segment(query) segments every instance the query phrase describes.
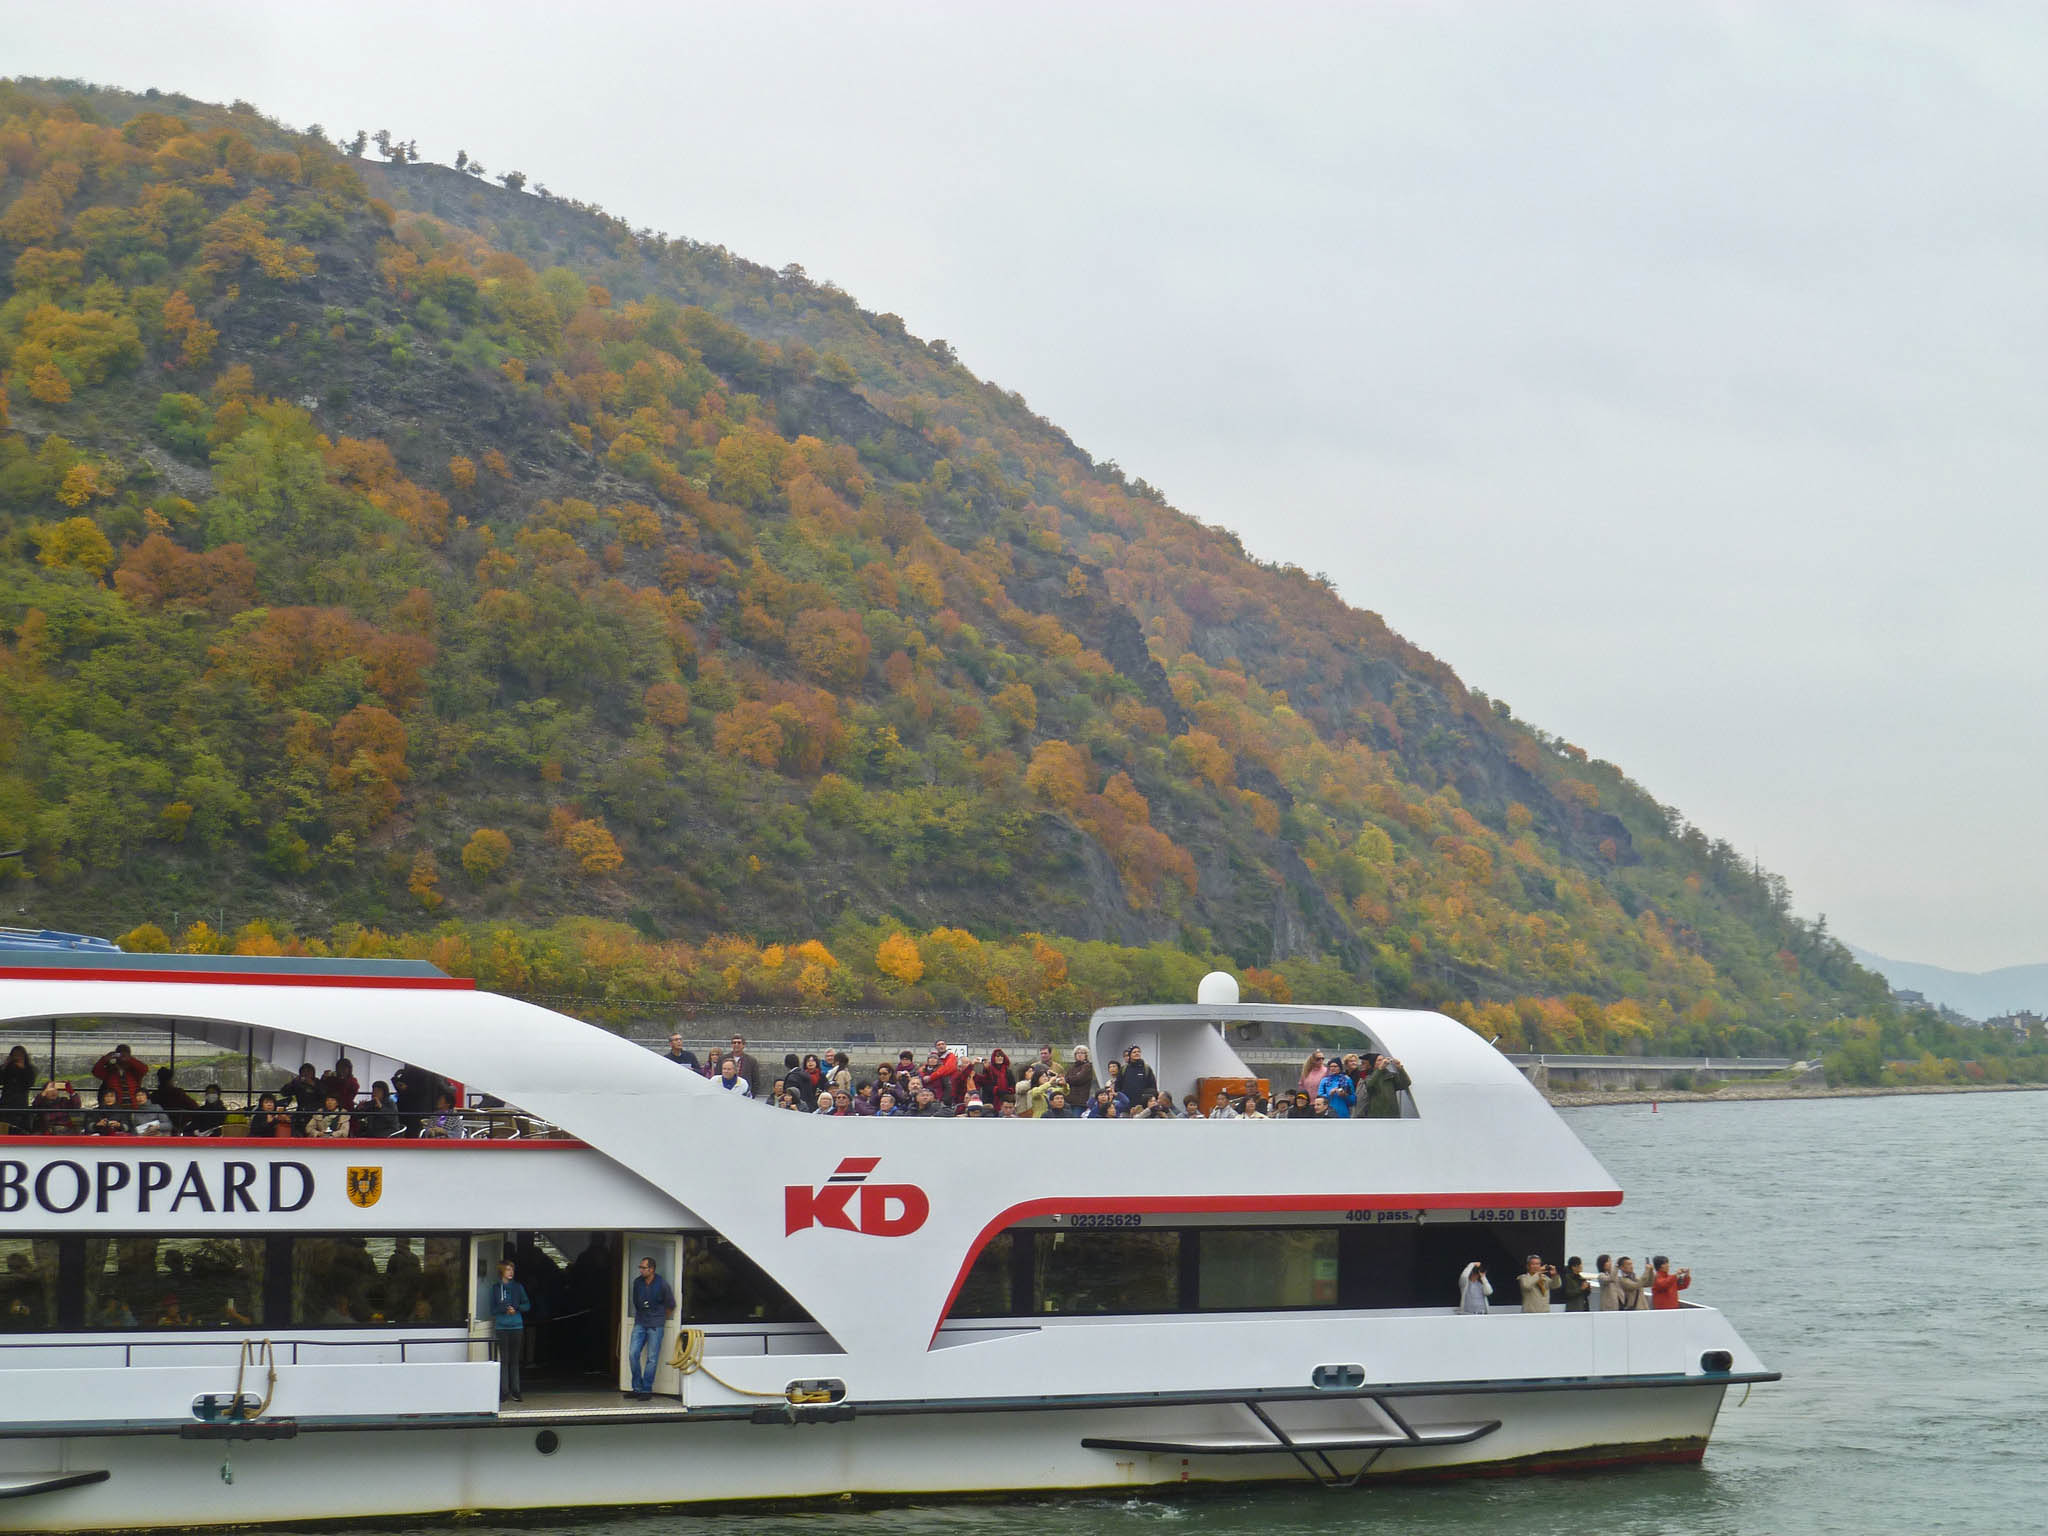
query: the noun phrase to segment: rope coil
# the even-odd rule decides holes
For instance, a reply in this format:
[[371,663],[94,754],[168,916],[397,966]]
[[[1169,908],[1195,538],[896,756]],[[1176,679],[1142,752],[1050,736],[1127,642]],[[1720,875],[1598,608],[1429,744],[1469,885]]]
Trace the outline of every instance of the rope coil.
[[743,1397],[785,1401],[793,1405],[827,1404],[832,1401],[831,1392],[822,1390],[802,1391],[793,1388],[776,1391],[763,1391],[741,1387],[726,1380],[705,1363],[705,1332],[700,1328],[679,1328],[673,1354],[668,1363],[684,1378],[700,1373],[727,1390]]

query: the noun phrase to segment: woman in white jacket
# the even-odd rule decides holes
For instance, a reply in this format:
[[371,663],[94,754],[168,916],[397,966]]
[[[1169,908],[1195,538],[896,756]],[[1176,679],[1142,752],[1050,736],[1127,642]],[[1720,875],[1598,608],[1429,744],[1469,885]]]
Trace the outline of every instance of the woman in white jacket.
[[1466,1266],[1460,1277],[1458,1313],[1468,1315],[1488,1315],[1492,1288],[1481,1263],[1474,1261]]

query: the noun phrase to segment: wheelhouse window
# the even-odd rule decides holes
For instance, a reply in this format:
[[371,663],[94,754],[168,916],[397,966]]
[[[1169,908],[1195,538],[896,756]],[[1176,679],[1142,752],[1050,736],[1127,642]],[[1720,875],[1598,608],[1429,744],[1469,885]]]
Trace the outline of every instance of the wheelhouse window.
[[373,1236],[335,1235],[292,1238],[292,1324],[309,1328],[461,1326],[465,1319],[467,1275],[464,1238],[445,1236]]
[[56,1238],[0,1238],[0,1332],[48,1331],[57,1323],[56,1302],[59,1280],[59,1246]]
[[1063,1315],[1162,1313],[1179,1310],[1181,1235],[1178,1231],[1041,1231],[1034,1233],[1033,1312]]
[[986,1318],[1012,1315],[1016,1310],[1013,1300],[1013,1272],[1019,1233],[1005,1231],[992,1238],[983,1248],[963,1283],[949,1315],[958,1318]]
[[149,1234],[85,1239],[83,1326],[92,1329],[236,1329],[264,1325],[264,1240],[260,1238],[159,1235]]

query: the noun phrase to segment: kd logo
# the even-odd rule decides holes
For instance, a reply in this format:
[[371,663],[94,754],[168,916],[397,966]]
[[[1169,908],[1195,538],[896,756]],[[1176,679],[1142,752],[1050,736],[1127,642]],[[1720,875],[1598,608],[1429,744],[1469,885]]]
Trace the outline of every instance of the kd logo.
[[346,1182],[347,1195],[351,1203],[360,1208],[367,1208],[376,1204],[381,1196],[382,1174],[381,1167],[352,1166],[347,1169]]
[[921,1188],[907,1184],[870,1184],[865,1181],[880,1159],[876,1158],[849,1158],[842,1161],[824,1187],[785,1186],[786,1236],[816,1226],[880,1237],[899,1237],[918,1231],[929,1217],[929,1198]]

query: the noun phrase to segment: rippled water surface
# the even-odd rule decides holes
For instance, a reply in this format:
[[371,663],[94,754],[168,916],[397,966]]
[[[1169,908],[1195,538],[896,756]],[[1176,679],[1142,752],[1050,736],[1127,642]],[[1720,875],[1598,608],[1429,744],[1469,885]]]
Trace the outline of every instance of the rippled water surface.
[[[1565,1111],[1567,1121],[1628,1191],[1623,1207],[1575,1216],[1569,1235],[1573,1253],[1664,1251],[1695,1270],[1693,1297],[1723,1308],[1783,1382],[1732,1393],[1702,1466],[1334,1493],[1312,1490],[1190,1500],[1074,1500],[737,1517],[595,1515],[522,1521],[510,1530],[590,1536],[998,1536],[1082,1529],[1107,1536],[1186,1531],[1212,1536],[1346,1531],[1572,1533],[1797,1533],[2018,1532],[2048,1530],[2048,1320],[2041,1301],[2048,1258],[2048,1093],[1990,1093],[1802,1102],[1610,1107]],[[482,1521],[460,1527],[474,1536],[497,1528]]]

